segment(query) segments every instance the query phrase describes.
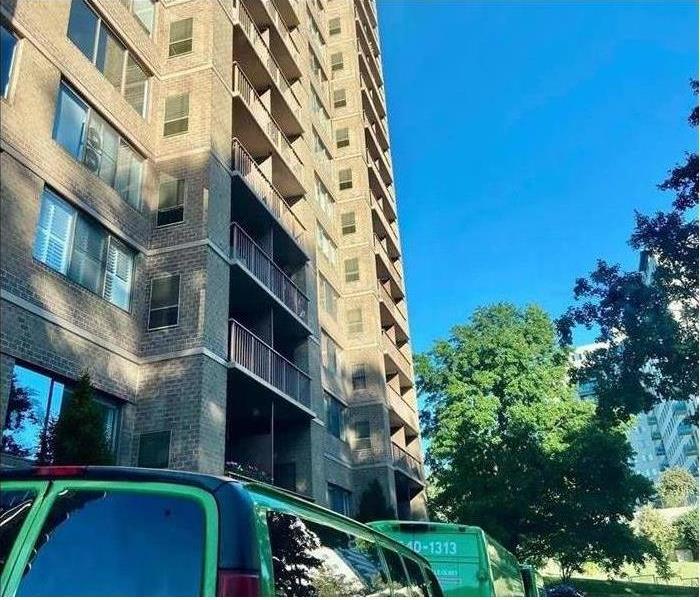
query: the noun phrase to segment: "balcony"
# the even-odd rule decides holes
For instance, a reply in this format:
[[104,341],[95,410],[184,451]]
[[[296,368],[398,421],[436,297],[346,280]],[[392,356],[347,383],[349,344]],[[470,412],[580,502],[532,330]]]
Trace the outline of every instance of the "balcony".
[[691,424],[687,422],[680,422],[677,430],[679,435],[688,435],[692,434],[693,430],[693,428]]
[[232,237],[231,256],[232,260],[240,262],[251,275],[291,312],[305,323],[308,323],[308,309],[309,301],[306,295],[282,269],[273,260],[237,223],[232,223]]
[[[381,239],[386,240],[388,251],[395,256],[400,256],[399,243],[400,238],[393,211],[389,210],[389,216],[384,206],[388,206],[388,202],[378,199],[373,195],[369,193],[369,203],[372,211],[373,231]],[[393,216],[394,220],[389,220],[390,215]]]
[[424,480],[423,475],[421,462],[410,454],[396,443],[392,442],[392,456],[394,466],[400,470],[409,477],[422,484]]
[[399,330],[401,335],[397,337],[403,341],[408,340],[408,322],[404,311],[399,304],[402,300],[396,300],[392,297],[384,286],[378,282],[378,288],[380,304],[380,315],[381,323],[383,328],[394,326]]
[[387,152],[382,150],[375,135],[373,127],[365,116],[363,120],[364,122],[367,151],[371,161],[374,166],[378,171],[382,178],[383,183],[388,187],[392,185],[393,181],[391,160]]
[[277,7],[284,21],[290,26],[297,26],[301,23],[300,16],[300,0],[277,0]]
[[385,386],[391,412],[390,419],[392,419],[391,426],[405,426],[409,428],[413,435],[418,435],[419,431],[418,418],[415,407],[406,401],[401,394],[390,385]]
[[403,275],[398,266],[390,256],[385,246],[385,242],[381,241],[375,233],[374,240],[374,249],[377,260],[377,274],[379,279],[383,282],[389,280],[392,285],[392,293],[395,298],[401,299],[404,297],[403,284]]
[[683,452],[685,456],[689,457],[694,456],[698,456],[698,448],[697,444],[693,443],[688,443],[690,444],[686,444],[683,448]]
[[651,433],[651,439],[654,440],[660,440],[661,438],[661,433],[657,430],[656,430]]
[[300,135],[303,131],[301,116],[301,101],[285,77],[270,48],[257,28],[251,15],[239,0],[233,0],[234,22],[240,29],[234,29],[234,40],[233,55],[239,64],[245,65],[247,76],[256,90],[270,88],[273,92],[271,106],[272,112],[283,131],[290,135]]
[[655,451],[657,457],[658,456],[665,456],[666,454],[665,448],[662,446],[658,446]]
[[403,375],[402,384],[407,386],[412,385],[413,378],[410,359],[404,353],[397,345],[395,341],[385,332],[382,333],[382,347],[385,357],[385,368],[388,376],[396,372],[400,375]]
[[305,228],[282,196],[263,173],[259,166],[238,140],[234,139],[232,143],[232,161],[233,175],[238,176],[263,207],[274,219],[279,224],[280,228],[286,232],[300,249],[305,254]]
[[248,5],[251,15],[259,26],[270,31],[270,48],[277,59],[286,77],[293,80],[298,79],[301,75],[300,65],[301,61],[301,49],[298,28],[290,31],[290,27],[281,14],[274,0],[249,0]]
[[251,118],[236,118],[236,115],[242,115],[246,113],[234,110],[233,124],[235,137],[239,138],[253,155],[265,157],[273,154],[272,169],[272,180],[284,196],[301,196],[306,192],[302,180],[303,169],[302,162],[289,141],[279,127],[268,108],[257,93],[256,89],[237,63],[233,64],[233,81],[234,101],[239,101],[247,110]]
[[358,52],[361,84],[367,89],[372,100],[379,119],[384,119],[386,116],[386,101],[382,89],[373,76],[364,54],[360,51],[358,46]]
[[673,416],[680,416],[684,415],[688,412],[688,408],[687,403],[683,401],[674,402],[673,409]]
[[230,318],[230,360],[234,366],[255,378],[266,386],[275,390],[284,397],[305,408],[310,410],[310,377],[295,365],[242,325]]
[[364,34],[372,48],[373,54],[378,57],[380,52],[379,46],[379,42],[373,28],[370,24],[370,19],[362,0],[355,0],[354,13],[356,18],[360,21]]
[[378,165],[379,159],[374,160],[367,150],[364,156],[368,171],[368,181],[371,192],[376,197],[386,200],[386,204],[390,205],[391,211],[395,216],[396,213],[395,200],[393,196],[393,188],[386,185],[380,174]]
[[358,41],[358,51],[362,53],[371,71],[371,75],[379,88],[383,87],[383,75],[381,65],[379,61],[378,54],[374,52],[374,49],[370,43],[368,34],[356,12],[355,15],[355,22],[356,38]]

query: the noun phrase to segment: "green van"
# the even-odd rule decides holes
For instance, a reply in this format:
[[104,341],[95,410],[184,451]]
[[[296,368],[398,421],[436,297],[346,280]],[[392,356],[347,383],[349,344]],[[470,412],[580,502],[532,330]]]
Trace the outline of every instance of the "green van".
[[543,586],[540,576],[535,567],[531,565],[521,564],[520,566],[522,579],[526,594],[526,596],[535,597],[540,596],[540,590]]
[[525,596],[526,592],[517,559],[507,550],[478,527],[456,524],[392,521],[379,521],[368,524],[372,528],[393,538],[424,556],[431,564],[440,582],[446,596]]
[[202,474],[166,470],[113,467],[54,467],[0,470],[0,594],[4,596],[258,596],[440,596],[443,592],[428,562],[405,546],[355,521],[267,485]]

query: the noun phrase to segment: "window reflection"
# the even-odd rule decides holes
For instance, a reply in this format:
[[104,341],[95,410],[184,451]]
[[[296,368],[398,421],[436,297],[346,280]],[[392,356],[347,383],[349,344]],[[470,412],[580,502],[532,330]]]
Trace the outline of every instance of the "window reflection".
[[388,578],[382,567],[377,546],[373,542],[357,538],[339,530],[301,519],[295,516],[270,511],[267,516],[273,562],[276,596],[348,596],[389,595]]
[[[7,412],[2,437],[1,453],[34,462],[41,458],[42,446],[46,444],[47,431],[50,423],[55,423],[59,418],[62,410],[70,400],[70,389],[63,382],[20,365],[15,365],[11,377]],[[110,447],[114,450],[116,443],[116,432],[118,421],[118,408],[93,391],[93,399],[100,409],[105,427],[105,431]]]

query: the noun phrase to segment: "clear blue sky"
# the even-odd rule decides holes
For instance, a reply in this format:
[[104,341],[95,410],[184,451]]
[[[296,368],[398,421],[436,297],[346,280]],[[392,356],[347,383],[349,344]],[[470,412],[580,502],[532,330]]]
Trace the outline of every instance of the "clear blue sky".
[[[453,324],[466,320],[476,307],[499,301],[539,304],[556,317],[570,304],[574,279],[591,271],[598,256],[634,268],[638,259],[627,245],[635,209],[648,212],[668,207],[671,198],[655,189],[669,168],[697,143],[696,134],[685,122],[693,101],[688,82],[697,72],[697,8],[695,2],[500,2],[379,0],[382,51],[414,352],[426,350],[436,338],[445,337]],[[576,342],[585,343],[593,337],[582,331]]]

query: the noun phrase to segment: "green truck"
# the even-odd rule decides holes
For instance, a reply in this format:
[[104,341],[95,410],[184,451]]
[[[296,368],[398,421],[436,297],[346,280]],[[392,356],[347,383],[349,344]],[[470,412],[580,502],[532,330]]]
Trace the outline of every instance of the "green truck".
[[427,559],[436,574],[446,596],[515,596],[538,595],[536,584],[526,586],[523,579],[522,568],[515,556],[478,527],[455,524],[396,521],[376,521],[368,524],[374,529],[404,544]]

